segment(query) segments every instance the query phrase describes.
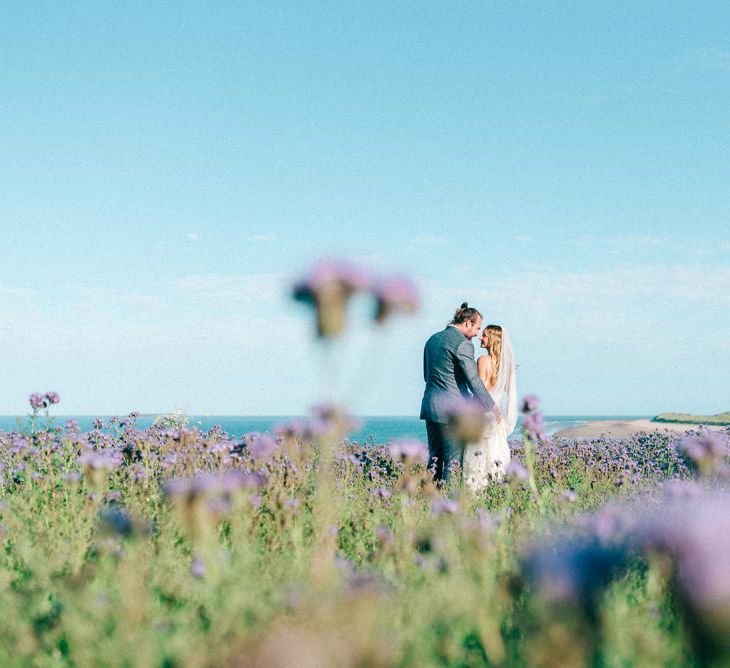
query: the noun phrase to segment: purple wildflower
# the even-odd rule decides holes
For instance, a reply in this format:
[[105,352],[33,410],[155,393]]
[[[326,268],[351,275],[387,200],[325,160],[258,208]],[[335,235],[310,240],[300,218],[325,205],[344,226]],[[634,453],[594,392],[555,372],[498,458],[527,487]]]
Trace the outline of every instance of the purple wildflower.
[[118,459],[101,453],[89,453],[79,456],[76,461],[79,466],[81,466],[90,471],[99,471],[103,470],[110,471],[115,470],[119,465]]
[[501,520],[495,513],[490,512],[482,507],[476,509],[475,515],[478,528],[483,531],[491,531],[499,527]]
[[526,413],[534,413],[539,411],[540,403],[539,398],[535,395],[525,395],[522,401],[521,412]]
[[522,411],[524,415],[522,422],[522,427],[523,433],[528,439],[542,441],[546,440],[544,420],[542,413],[539,410],[539,401],[535,395],[527,395],[523,398],[522,405]]
[[373,291],[376,299],[376,312],[375,319],[377,323],[382,324],[394,313],[414,313],[418,307],[418,297],[415,285],[409,278],[400,276],[391,276],[383,279],[376,284]]
[[644,518],[635,534],[634,539],[640,549],[662,552],[671,558],[674,568],[678,600],[683,607],[697,651],[710,663],[715,659],[730,656],[730,513],[730,496],[725,493],[707,493],[691,499],[684,498],[665,505],[658,511]]
[[278,447],[276,440],[268,434],[260,435],[253,438],[251,444],[247,447],[254,460],[259,461],[269,461]]
[[664,497],[669,500],[676,499],[686,499],[695,498],[701,495],[703,489],[700,484],[692,480],[686,480],[672,479],[665,481],[662,485],[662,492]]
[[45,396],[38,393],[32,393],[29,398],[30,405],[34,412],[47,407],[47,400]]
[[212,454],[227,455],[231,453],[235,446],[235,443],[227,440],[218,440],[220,441],[215,441],[210,444],[208,449]]
[[381,526],[376,529],[376,536],[381,548],[385,551],[388,551],[394,548],[396,541],[394,533],[387,527]]
[[478,399],[471,397],[458,397],[454,396],[447,399],[444,407],[450,421],[450,428],[455,438],[464,444],[478,441],[483,434],[493,414],[487,411],[483,404]]
[[434,501],[431,505],[431,511],[434,516],[449,515],[456,515],[459,511],[459,504],[455,500],[447,498],[441,498]]
[[277,436],[283,439],[288,439],[301,440],[305,439],[308,433],[307,429],[308,425],[306,421],[302,420],[296,420],[291,422],[280,424],[275,427],[274,432]]
[[404,462],[428,464],[428,449],[426,445],[420,441],[415,439],[400,439],[392,443],[389,447],[389,453],[391,458]]
[[110,535],[127,536],[133,533],[134,526],[132,520],[124,511],[117,507],[108,507],[103,509],[100,515],[100,526],[102,533],[108,536]]
[[543,597],[552,604],[581,608],[589,621],[596,623],[602,593],[618,571],[625,566],[628,560],[628,555],[625,550],[615,547],[607,547],[592,541],[586,542],[570,540],[559,540],[556,544],[536,546],[529,554],[524,562],[524,572]]
[[60,398],[57,392],[53,391],[50,391],[45,394],[45,398],[50,405],[56,404],[60,402]]
[[570,489],[561,492],[558,499],[562,502],[566,502],[570,504],[574,503],[577,497],[574,490]]
[[616,543],[622,540],[633,525],[634,518],[620,507],[614,504],[606,504],[598,512],[588,519],[588,527],[597,540],[602,543]]
[[360,425],[359,421],[338,406],[333,404],[324,404],[312,407],[312,411],[315,417],[314,421],[310,421],[308,427],[313,435],[332,435],[343,436],[347,433],[357,429]]
[[284,502],[284,507],[286,510],[295,511],[299,509],[301,505],[300,499],[296,498],[287,498]]
[[519,461],[512,459],[505,469],[505,475],[507,479],[515,481],[523,481],[528,479],[528,472],[525,466]]
[[217,473],[199,473],[190,478],[181,478],[168,480],[164,487],[165,494],[172,499],[179,499],[189,502],[201,496],[229,493],[242,489],[250,489],[260,486],[260,479],[253,475],[234,470]]
[[315,267],[311,273],[293,287],[293,299],[314,305],[317,316],[317,335],[322,338],[333,338],[339,335],[345,327],[347,302],[354,293],[368,289],[370,282],[369,276],[361,269],[345,262],[335,261],[323,261]]
[[231,495],[225,494],[219,496],[215,496],[206,501],[206,508],[213,518],[220,519],[228,515],[232,508],[230,496]]
[[726,444],[719,435],[711,432],[705,432],[698,436],[692,436],[682,439],[679,444],[679,451],[685,455],[701,475],[711,475],[719,471],[722,467],[724,459],[728,452]]
[[205,563],[202,559],[197,558],[192,561],[190,572],[192,576],[197,579],[201,579],[205,577],[207,570]]

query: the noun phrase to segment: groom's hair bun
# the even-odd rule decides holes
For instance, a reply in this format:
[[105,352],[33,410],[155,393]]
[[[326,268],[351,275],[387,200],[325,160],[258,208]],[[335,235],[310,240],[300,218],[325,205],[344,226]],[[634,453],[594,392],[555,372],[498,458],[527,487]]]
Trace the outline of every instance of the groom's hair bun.
[[473,321],[478,317],[482,317],[480,312],[476,308],[469,307],[467,302],[463,302],[460,307],[456,311],[451,324],[460,324],[469,321]]

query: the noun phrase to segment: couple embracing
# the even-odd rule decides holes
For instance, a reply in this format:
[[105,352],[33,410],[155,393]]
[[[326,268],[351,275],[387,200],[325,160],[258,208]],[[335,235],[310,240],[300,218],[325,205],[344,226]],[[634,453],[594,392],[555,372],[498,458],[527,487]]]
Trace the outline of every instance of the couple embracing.
[[[454,464],[458,464],[462,473],[465,485],[474,491],[487,487],[491,481],[501,478],[510,460],[510,453],[507,438],[514,429],[517,421],[516,378],[514,359],[508,333],[497,324],[485,327],[480,336],[480,345],[487,353],[475,361],[472,340],[481,331],[483,316],[465,302],[457,310],[451,323],[445,329],[429,337],[424,350],[424,378],[426,386],[422,402],[420,418],[426,421],[430,458],[436,480],[449,481]],[[463,397],[471,397],[482,404],[488,419],[480,437],[474,442],[465,443],[456,438],[452,430],[451,419],[454,400]]]

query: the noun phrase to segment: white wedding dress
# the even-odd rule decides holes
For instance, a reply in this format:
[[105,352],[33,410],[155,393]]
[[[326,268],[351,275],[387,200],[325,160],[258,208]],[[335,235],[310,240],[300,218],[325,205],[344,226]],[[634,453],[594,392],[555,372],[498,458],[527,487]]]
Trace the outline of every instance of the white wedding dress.
[[[515,428],[517,421],[517,394],[515,365],[511,346],[507,332],[503,329],[501,359],[497,381],[491,391],[487,388],[495,403],[499,408],[503,418],[498,424],[495,419],[490,419],[479,441],[466,445],[463,460],[463,477],[465,485],[474,492],[484,489],[491,483],[502,478],[511,459],[507,438]],[[489,416],[493,416],[490,410]]]

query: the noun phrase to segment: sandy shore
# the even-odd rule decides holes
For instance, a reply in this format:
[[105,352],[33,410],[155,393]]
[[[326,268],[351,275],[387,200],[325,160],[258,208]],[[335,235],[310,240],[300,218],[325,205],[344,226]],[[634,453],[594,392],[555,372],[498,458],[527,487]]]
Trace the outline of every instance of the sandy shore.
[[[696,429],[698,425],[674,423],[653,422],[647,419],[638,420],[592,421],[585,425],[562,430],[556,433],[555,437],[588,438],[609,435],[615,437],[627,437],[640,432],[663,432],[667,431],[679,433],[683,433],[689,430]],[[725,429],[725,427],[713,426],[708,429]]]

